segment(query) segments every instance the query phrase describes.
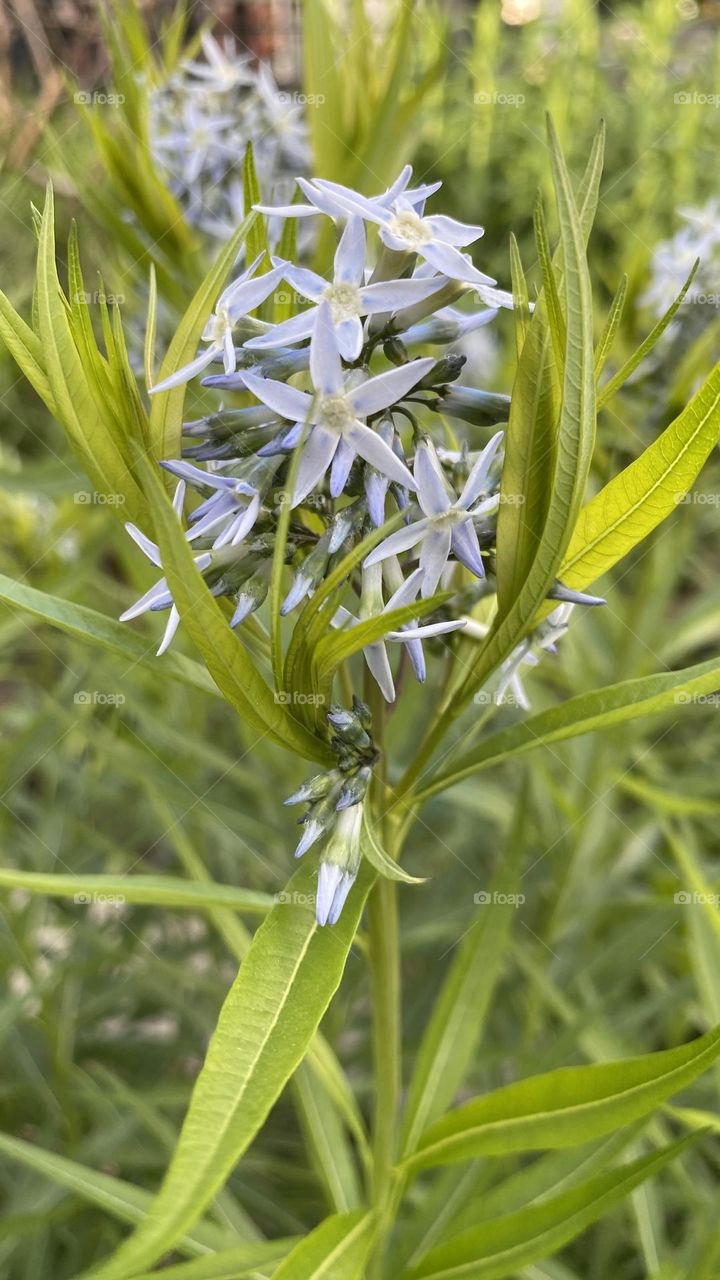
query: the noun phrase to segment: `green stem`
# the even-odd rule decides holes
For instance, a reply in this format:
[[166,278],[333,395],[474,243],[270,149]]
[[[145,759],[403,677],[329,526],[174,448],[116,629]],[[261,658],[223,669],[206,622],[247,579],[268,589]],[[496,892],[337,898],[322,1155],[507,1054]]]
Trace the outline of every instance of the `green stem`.
[[387,1212],[391,1198],[392,1172],[396,1157],[401,1068],[401,1025],[399,943],[396,891],[395,883],[381,876],[372,891],[368,907],[370,969],[373,1001],[373,1042],[375,1085],[375,1108],[373,1138],[373,1201],[380,1218],[380,1244],[370,1273],[370,1277],[381,1277],[383,1262],[383,1240],[392,1224]]

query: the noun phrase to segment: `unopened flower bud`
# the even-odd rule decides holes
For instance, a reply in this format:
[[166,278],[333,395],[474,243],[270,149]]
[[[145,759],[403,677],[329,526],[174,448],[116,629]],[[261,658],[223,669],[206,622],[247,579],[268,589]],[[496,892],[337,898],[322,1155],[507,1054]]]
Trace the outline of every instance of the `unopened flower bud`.
[[319,925],[334,924],[338,920],[350,890],[356,878],[360,863],[360,841],[362,825],[362,804],[357,804],[340,813],[321,857],[318,879],[318,888],[316,904],[316,917]]
[[438,402],[430,406],[442,413],[459,418],[474,425],[485,426],[508,420],[510,396],[487,392],[483,390],[464,386],[456,386],[440,398]]
[[348,777],[345,782],[336,805],[336,810],[340,812],[357,804],[364,799],[371,776],[371,770],[369,766],[364,766],[354,775]]
[[419,383],[416,389],[426,389],[442,385],[457,380],[467,360],[466,356],[459,354],[449,354],[440,360],[434,366]]

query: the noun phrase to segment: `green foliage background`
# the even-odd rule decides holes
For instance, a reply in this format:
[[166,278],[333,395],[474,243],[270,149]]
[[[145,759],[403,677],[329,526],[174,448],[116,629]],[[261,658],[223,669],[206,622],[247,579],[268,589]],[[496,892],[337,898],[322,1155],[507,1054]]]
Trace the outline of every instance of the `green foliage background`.
[[[10,1280],[69,1280],[112,1252],[144,1212],[166,1169],[210,1035],[260,914],[288,879],[294,825],[279,801],[304,779],[307,767],[246,726],[184,670],[154,666],[152,622],[126,654],[99,648],[42,621],[26,599],[24,609],[2,607],[2,850],[0,954],[6,981],[0,1006],[3,1071],[0,1087],[0,1272]],[[430,802],[414,826],[404,865],[431,884],[399,886],[405,1087],[409,1082],[433,1001],[452,962],[466,956],[453,1053],[467,1058],[455,1102],[560,1066],[631,1057],[688,1041],[720,1023],[717,798],[718,705],[709,693],[702,703],[549,747],[469,778]],[[638,305],[654,244],[678,226],[677,207],[702,203],[715,193],[719,112],[704,100],[716,91],[718,44],[713,12],[662,1],[599,11],[576,0],[521,27],[502,22],[499,6],[486,1],[459,18],[423,5],[405,7],[381,60],[356,5],[351,30],[333,30],[320,3],[304,4],[305,92],[326,98],[311,119],[318,172],[374,191],[411,158],[421,179],[443,178],[447,210],[485,225],[481,265],[509,285],[508,232],[515,231],[532,285],[542,284],[531,237],[535,189],[551,193],[543,114],[551,110],[574,178],[581,174],[600,115],[607,121],[608,151],[589,260],[598,311],[595,338],[623,272],[630,285],[610,372],[631,354],[652,323]],[[708,1128],[701,1142],[632,1194],[550,1258],[500,1272],[533,1280],[712,1280],[720,1274],[720,1231],[717,1220],[717,1066],[649,1120],[572,1150],[453,1164],[413,1183],[386,1274],[436,1274],[417,1262],[446,1228],[481,1231],[484,1217],[528,1210],[627,1159],[651,1159],[676,1135]],[[351,948],[340,989],[321,1025],[358,1103],[351,1103],[318,1041],[192,1236],[187,1253],[243,1247],[227,1275],[286,1276],[266,1240],[302,1236],[331,1213],[351,1213],[359,1207],[373,1094],[366,933]],[[602,583],[608,606],[578,617],[558,655],[527,681],[536,712],[591,689],[708,660],[717,652],[720,594],[716,573],[719,467],[712,457],[699,482],[700,499],[683,505]],[[144,564],[67,449],[59,429],[3,350],[0,407],[0,571],[9,578],[115,618],[149,583]],[[207,270],[201,246],[167,245],[143,261],[102,210],[115,209],[124,176],[110,171],[107,143],[66,105],[38,145],[35,166],[71,176],[58,208],[58,243],[77,217],[87,280],[100,264],[106,289],[126,298],[126,320],[140,329],[149,258],[166,281],[169,331]],[[601,416],[590,485],[597,490],[641,452],[678,413],[716,357],[718,321],[707,308],[687,320],[663,361],[627,385]],[[34,175],[3,172],[3,290],[26,316],[30,311],[35,249],[29,200],[40,203]],[[28,891],[19,872],[109,877],[92,902]],[[407,687],[387,744],[395,762],[436,696],[432,687]],[[114,900],[126,875],[139,872],[183,880],[172,905]],[[512,316],[500,316],[494,389],[508,391],[515,358]],[[524,898],[517,907],[485,909],[474,899],[494,888]],[[182,898],[188,884],[210,879],[232,890]],[[144,165],[142,130],[132,127],[128,166]],[[360,1228],[360,1217],[320,1228],[339,1241]],[[96,126],[111,137],[126,124],[104,115]],[[510,707],[496,717],[499,730],[519,719]]]

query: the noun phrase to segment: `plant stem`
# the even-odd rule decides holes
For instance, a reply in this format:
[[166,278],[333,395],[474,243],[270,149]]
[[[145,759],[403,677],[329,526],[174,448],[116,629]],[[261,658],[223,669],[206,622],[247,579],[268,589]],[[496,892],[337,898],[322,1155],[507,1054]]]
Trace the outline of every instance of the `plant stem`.
[[373,1041],[375,1088],[375,1107],[373,1141],[373,1201],[381,1221],[380,1244],[370,1272],[370,1277],[381,1277],[382,1271],[384,1237],[391,1224],[387,1212],[391,1197],[392,1171],[396,1156],[398,1109],[400,1088],[401,1038],[399,940],[395,883],[381,876],[372,891],[368,906],[370,968],[373,1004]]

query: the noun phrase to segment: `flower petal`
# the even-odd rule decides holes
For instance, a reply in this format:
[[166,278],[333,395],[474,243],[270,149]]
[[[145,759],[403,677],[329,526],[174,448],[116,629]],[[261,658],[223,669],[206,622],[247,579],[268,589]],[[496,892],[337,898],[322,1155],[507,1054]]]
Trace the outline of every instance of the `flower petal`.
[[484,448],[473,466],[466,481],[457,504],[461,508],[467,510],[479,497],[484,490],[488,475],[503,436],[503,431],[498,431]]
[[395,689],[390,665],[384,643],[381,641],[367,646],[363,650],[363,656],[372,675],[379,687],[386,701],[392,703],[395,699]]
[[387,371],[368,380],[347,393],[347,397],[359,416],[363,417],[377,412],[401,400],[425,375],[437,363],[430,357],[411,361],[404,365]]
[[330,307],[327,302],[322,302],[318,308],[310,348],[310,370],[314,388],[323,395],[335,395],[342,391],[342,366]]
[[298,267],[293,264],[285,264],[284,273],[284,278],[295,290],[315,303],[320,302],[327,287],[327,281],[317,273],[307,268]]
[[420,555],[420,566],[424,571],[424,576],[421,592],[422,598],[429,598],[435,594],[451,549],[451,528],[447,525],[431,528],[424,540]]
[[471,572],[480,578],[484,577],[485,573],[476,532],[471,519],[454,526],[452,530],[451,542],[452,550],[457,559]]
[[279,381],[259,377],[243,370],[243,380],[248,390],[257,398],[283,417],[295,421],[303,422],[310,419],[313,397],[306,393]]
[[476,241],[483,236],[484,230],[483,226],[465,224],[445,215],[431,215],[427,220],[430,224],[435,234],[439,240],[452,246],[463,247]]
[[162,567],[162,562],[157,545],[150,540],[139,528],[128,521],[125,525],[127,533],[140,548],[155,567]]
[[399,554],[417,545],[425,537],[429,524],[428,519],[423,519],[410,524],[390,535],[369,553],[363,562],[363,567],[368,568],[390,556]]
[[451,502],[434,447],[430,441],[422,441],[417,447],[414,465],[414,471],[420,504],[425,514],[429,516],[442,514],[450,510]]
[[151,609],[162,600],[162,607],[167,607],[172,604],[172,597],[169,591],[166,579],[162,578],[157,582],[132,605],[120,615],[119,621],[128,621]]
[[336,498],[343,492],[353,462],[356,456],[355,449],[345,440],[341,439],[333,459],[330,482],[330,493],[332,498]]
[[265,273],[250,279],[237,281],[225,290],[218,302],[218,306],[223,305],[232,319],[237,319],[258,307],[273,291],[284,274],[284,266],[276,267]]
[[188,382],[215,360],[222,353],[222,347],[217,344],[213,344],[192,361],[183,366],[148,390],[149,395],[153,395],[184,383]]
[[156,656],[160,657],[168,648],[177,631],[180,621],[180,615],[177,608],[173,603],[161,642],[156,652]]
[[454,621],[446,621],[415,626],[410,625],[400,630],[388,633],[386,639],[393,641],[411,641],[451,632],[465,627],[465,621],[462,619]]
[[375,431],[359,421],[355,421],[345,432],[345,437],[361,457],[396,483],[414,490],[416,485],[411,473],[405,465]]
[[363,341],[363,327],[359,317],[350,317],[341,321],[336,327],[336,336],[338,348],[343,359],[352,362],[356,360],[360,354]]
[[291,344],[306,339],[311,336],[317,312],[316,306],[311,308],[276,325],[268,332],[248,340],[243,344],[246,350],[262,350]]
[[336,282],[358,285],[363,284],[366,249],[366,239],[363,221],[360,217],[350,215],[338,245],[334,260],[334,277]]
[[444,276],[429,276],[403,280],[380,282],[366,286],[360,290],[364,314],[371,314],[387,311],[396,311],[422,301],[441,289],[448,283]]
[[426,260],[439,271],[453,279],[478,285],[494,285],[496,281],[475,268],[468,256],[460,253],[458,249],[438,241],[432,241],[422,247],[421,253]]
[[340,439],[338,435],[318,426],[314,426],[304,446],[296,478],[292,502],[293,507],[298,506],[324,475],[331,463],[339,444]]

